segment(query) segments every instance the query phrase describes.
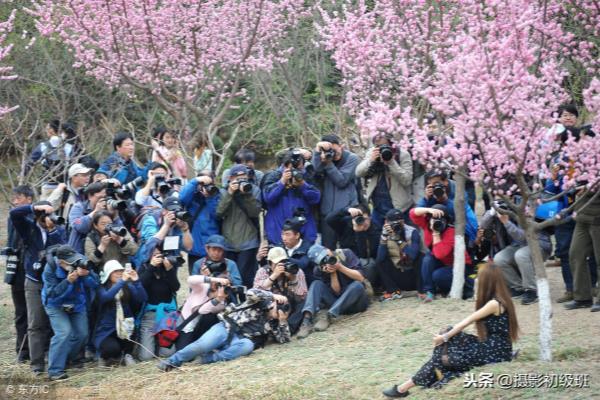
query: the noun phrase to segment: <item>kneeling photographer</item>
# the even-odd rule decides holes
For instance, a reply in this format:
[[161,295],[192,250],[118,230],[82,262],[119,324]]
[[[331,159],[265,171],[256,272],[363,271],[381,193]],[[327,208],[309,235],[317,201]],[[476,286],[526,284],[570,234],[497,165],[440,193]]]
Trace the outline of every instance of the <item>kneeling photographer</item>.
[[287,320],[288,316],[287,307],[287,299],[283,296],[257,289],[250,289],[245,293],[246,301],[239,305],[229,304],[223,312],[218,315],[220,322],[213,326],[197,340],[158,364],[158,368],[165,372],[199,357],[199,363],[204,364],[233,360],[249,354],[257,347],[262,347],[271,336],[277,343],[285,343],[290,341],[291,336]]
[[294,259],[290,259],[284,249],[280,247],[274,247],[269,250],[267,255],[268,265],[260,268],[257,272],[254,281],[254,288],[270,291],[275,294],[279,294],[285,296],[288,300],[290,307],[288,321],[292,335],[298,330],[302,319],[302,310],[307,293],[307,287],[304,273]]
[[68,362],[75,362],[88,338],[88,325],[87,302],[91,297],[92,293],[99,285],[98,277],[90,268],[89,261],[82,255],[76,252],[70,245],[60,245],[48,251],[43,277],[42,301],[54,332],[50,345],[48,357],[48,373],[50,380],[66,379],[67,375],[65,371]]
[[[452,224],[453,220],[445,206],[438,204],[430,208],[417,207],[410,211],[410,216],[413,222],[424,231],[424,244],[430,251],[425,254],[421,266],[422,289],[425,295],[420,297],[426,302],[434,301],[434,293],[438,292],[446,295],[451,289],[453,275],[455,230]],[[473,294],[473,280],[467,277],[468,272],[471,261],[469,254],[465,250],[465,287],[463,298],[470,298]]]
[[409,291],[416,290],[422,294],[420,281],[421,241],[419,230],[404,223],[404,213],[399,209],[391,209],[386,213],[376,261],[376,265],[380,279],[385,291],[379,301],[385,301],[403,298],[402,291]]
[[219,235],[213,235],[209,237],[205,246],[206,257],[201,258],[193,264],[191,275],[197,275],[201,274],[206,275],[210,275],[213,271],[220,270],[227,271],[231,283],[235,286],[239,286],[244,285],[236,263],[233,261],[225,258],[225,250],[226,242],[223,236]]
[[134,256],[139,247],[125,227],[114,224],[113,215],[105,210],[95,214],[92,219],[92,231],[88,234],[85,244],[85,254],[88,259],[94,263],[95,268],[95,272],[100,273],[105,263],[110,260],[116,260],[123,265],[130,262],[130,257]]
[[315,265],[315,279],[310,286],[303,310],[303,320],[298,335],[299,339],[305,338],[312,333],[313,329],[317,331],[325,331],[329,326],[331,321],[343,314],[352,314],[365,311],[369,303],[369,299],[365,285],[364,273],[359,260],[350,249],[338,249],[334,252],[320,245],[314,244],[309,251],[309,257]]

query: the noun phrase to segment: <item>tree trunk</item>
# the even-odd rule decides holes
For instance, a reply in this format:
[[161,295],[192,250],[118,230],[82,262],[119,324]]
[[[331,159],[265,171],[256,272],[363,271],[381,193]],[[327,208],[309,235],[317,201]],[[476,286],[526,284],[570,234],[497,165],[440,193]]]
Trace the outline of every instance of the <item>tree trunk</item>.
[[454,299],[462,299],[464,283],[465,263],[465,227],[466,223],[465,206],[465,187],[466,179],[461,173],[455,175],[456,189],[454,201],[455,221],[454,220],[455,232],[454,257],[452,287],[451,285],[450,297]]
[[539,308],[540,326],[539,330],[540,350],[540,360],[549,362],[552,361],[552,308],[549,288],[549,284],[547,278],[542,251],[539,243],[538,236],[533,223],[527,221],[525,229],[527,243],[529,247],[532,261],[534,265],[536,277],[537,291],[539,302]]

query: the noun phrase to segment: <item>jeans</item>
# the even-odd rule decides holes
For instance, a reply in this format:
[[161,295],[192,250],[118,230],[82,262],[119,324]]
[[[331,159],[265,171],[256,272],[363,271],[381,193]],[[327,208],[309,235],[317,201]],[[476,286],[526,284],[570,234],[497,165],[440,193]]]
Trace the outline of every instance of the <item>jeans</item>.
[[[434,257],[431,253],[427,253],[423,258],[421,266],[421,283],[423,292],[432,292],[449,293],[451,289],[453,277],[453,266],[446,266],[440,261]],[[474,285],[474,280],[466,276],[465,278],[464,288],[472,289]],[[465,266],[465,275],[467,274],[468,266]]]
[[29,351],[32,369],[43,371],[45,363],[44,359],[51,332],[47,314],[44,309],[41,297],[42,283],[33,281],[26,278],[24,286],[27,311],[27,328]]
[[258,267],[258,264],[256,258],[258,248],[254,248],[252,249],[245,250],[238,252],[227,251],[225,254],[225,257],[233,261],[237,264],[242,280],[244,286],[250,289],[253,285],[254,278]]
[[202,363],[211,363],[221,361],[229,361],[250,354],[254,349],[254,344],[250,339],[238,336],[237,334],[232,335],[231,340],[227,341],[229,335],[228,331],[223,322],[219,322],[211,327],[207,332],[198,339],[169,357],[168,362],[172,365],[179,366],[200,356]]
[[48,315],[54,334],[51,340],[48,359],[48,372],[49,376],[55,376],[64,372],[67,360],[72,360],[76,359],[79,353],[87,341],[88,335],[88,321],[86,312],[68,313],[61,308],[57,307],[46,307],[46,312]]
[[166,357],[172,354],[175,350],[175,346],[171,346],[170,348],[158,347],[158,343],[153,333],[156,315],[154,311],[145,312],[141,320],[140,327],[140,342],[143,346],[138,346],[138,352],[137,356],[140,361],[149,361],[154,357],[156,352],[158,352],[158,356],[162,357]]
[[322,306],[329,307],[328,313],[333,316],[337,317],[342,314],[352,314],[364,311],[367,309],[369,301],[364,285],[360,282],[354,281],[347,286],[339,296],[332,291],[331,287],[320,280],[315,280],[311,285],[308,292],[302,312],[310,312],[313,316]]

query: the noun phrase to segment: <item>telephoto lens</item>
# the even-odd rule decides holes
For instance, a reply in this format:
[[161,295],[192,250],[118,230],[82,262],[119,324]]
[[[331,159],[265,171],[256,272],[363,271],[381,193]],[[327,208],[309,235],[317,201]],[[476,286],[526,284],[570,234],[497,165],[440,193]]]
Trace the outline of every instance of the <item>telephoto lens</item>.
[[393,157],[393,150],[391,146],[386,144],[379,146],[380,154],[381,159],[385,161],[390,161]]
[[442,198],[446,194],[446,190],[445,186],[441,183],[435,183],[433,187],[433,193],[434,197],[438,198]]
[[437,219],[433,219],[432,228],[435,232],[441,233],[442,232],[446,229],[447,225],[446,220],[444,219],[439,219],[435,218]]
[[252,190],[252,185],[248,180],[244,179],[238,181],[239,185],[239,190],[244,193],[250,193]]
[[201,189],[202,188],[211,196],[212,196],[216,195],[219,191],[218,187],[213,184],[209,184],[205,185],[201,185]]
[[358,225],[362,225],[364,224],[366,219],[365,218],[363,215],[359,215],[354,218],[354,222]]
[[126,236],[127,232],[126,228],[122,226],[117,226],[113,224],[109,224],[107,225],[106,226],[106,230],[107,232],[111,232],[117,235],[124,237]]

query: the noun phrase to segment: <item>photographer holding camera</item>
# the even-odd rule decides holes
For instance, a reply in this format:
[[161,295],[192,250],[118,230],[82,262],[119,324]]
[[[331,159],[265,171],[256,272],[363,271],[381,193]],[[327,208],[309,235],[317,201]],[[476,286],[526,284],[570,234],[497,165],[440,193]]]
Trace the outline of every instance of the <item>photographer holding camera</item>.
[[411,154],[407,151],[403,151],[394,144],[390,135],[381,134],[373,137],[373,146],[367,152],[364,160],[359,163],[356,169],[356,176],[368,180],[366,193],[368,201],[373,203],[373,213],[372,218],[377,226],[382,226],[386,213],[393,208],[401,210],[405,213],[404,220],[408,220],[408,211],[414,204],[412,198],[413,170],[413,163]]
[[204,364],[233,360],[251,353],[255,348],[263,346],[270,336],[278,343],[286,343],[292,339],[287,321],[288,315],[287,298],[258,289],[249,289],[246,293],[246,301],[240,305],[229,304],[223,312],[218,315],[220,322],[215,325],[200,338],[157,365],[160,370],[167,372],[186,363],[199,357],[199,363]]
[[284,249],[280,247],[274,247],[269,250],[267,255],[268,265],[260,268],[255,275],[253,287],[259,289],[270,291],[275,294],[283,295],[287,298],[290,305],[288,321],[291,333],[294,334],[299,328],[303,317],[302,310],[308,289],[304,273],[293,259],[289,259]]
[[293,149],[286,152],[283,156],[279,168],[266,174],[263,180],[262,196],[267,212],[265,216],[265,232],[269,243],[275,244],[280,242],[281,231],[286,220],[293,217],[295,212],[300,209],[305,211],[306,222],[302,228],[302,234],[304,239],[311,243],[317,239],[317,230],[315,221],[310,211],[312,206],[319,204],[322,195],[319,190],[306,181],[308,174],[305,167],[305,157],[309,155],[308,151]]
[[321,187],[320,213],[321,219],[320,226],[323,246],[334,249],[337,245],[338,235],[326,222],[327,214],[358,203],[358,194],[356,184],[355,173],[359,160],[358,156],[343,148],[339,136],[332,134],[323,136],[316,146],[312,161],[315,169],[315,176]]
[[77,203],[85,200],[85,187],[89,184],[91,169],[82,164],[73,164],[68,170],[69,183],[60,183],[55,190],[53,190],[47,200],[49,201],[59,216],[63,217],[67,222],[68,227],[70,224],[69,215],[73,206]]
[[191,275],[197,275],[202,274],[207,275],[211,275],[212,271],[218,271],[227,272],[229,275],[229,279],[234,286],[238,286],[243,285],[242,279],[238,268],[235,262],[229,259],[225,258],[225,250],[226,242],[223,236],[219,235],[210,235],[205,246],[206,256],[199,259],[193,264]]
[[[298,335],[299,340],[311,334],[313,330],[318,331],[325,331],[329,326],[331,321],[343,314],[352,314],[365,311],[369,305],[369,300],[364,283],[364,274],[360,262],[350,249],[339,249],[334,252],[320,245],[316,244],[309,249],[309,257],[315,265],[315,279],[310,286],[303,309],[303,319]],[[324,307],[329,307],[328,311]]]
[[[434,292],[438,291],[444,294],[449,292],[452,284],[454,257],[455,229],[452,225],[453,219],[444,205],[437,204],[430,208],[418,207],[410,210],[410,217],[415,224],[424,231],[424,244],[431,251],[426,253],[421,264],[422,291],[426,293],[421,297],[424,302],[430,302],[434,300]],[[473,294],[473,280],[467,277],[468,268],[471,264],[471,257],[465,250],[465,290],[462,298],[470,298]]]
[[50,345],[48,357],[48,373],[50,380],[60,380],[68,377],[65,371],[68,362],[74,363],[88,340],[88,302],[99,283],[98,277],[94,272],[89,270],[89,265],[84,256],[78,253],[71,247],[66,244],[55,248],[48,252],[46,265],[43,274],[42,301],[54,332]]
[[[161,321],[166,314],[177,309],[176,295],[180,287],[180,283],[177,276],[176,260],[171,257],[165,256],[158,246],[153,248],[150,258],[138,268],[138,273],[143,286],[147,294],[147,299],[146,304],[142,312],[140,327],[140,342],[144,347],[140,346],[138,350],[138,359],[142,361],[147,361],[153,358],[153,354],[157,352],[158,344],[154,334],[154,329],[155,323]],[[160,347],[160,355],[165,356],[172,354],[175,349]]]
[[381,227],[375,224],[371,216],[369,208],[366,205],[360,204],[356,206],[344,208],[329,214],[326,219],[327,224],[336,232],[339,238],[340,247],[350,249],[358,256],[365,271],[366,277],[370,282],[375,283],[378,279],[377,269],[375,267],[375,259],[377,255],[381,231]]
[[192,267],[198,259],[206,256],[205,247],[208,238],[212,235],[221,233],[216,211],[221,197],[218,187],[214,186],[214,180],[210,172],[202,172],[199,176],[190,180],[182,189],[179,198],[191,215],[189,225],[192,232],[193,242],[193,246],[188,255],[188,270],[190,274]]
[[181,185],[181,179],[169,179],[169,173],[166,166],[157,162],[152,162],[148,167],[148,178],[145,186],[135,193],[135,201],[138,206],[143,207],[162,207],[165,199],[173,194],[178,185]]
[[[480,225],[475,240],[469,243],[470,252],[475,258],[474,265],[484,262],[485,258],[493,259],[499,252],[511,244],[512,240],[501,221],[497,217],[496,209],[492,208],[485,212],[481,219]],[[501,209],[508,207],[501,201],[496,201],[495,206]]]
[[57,224],[59,220],[49,202],[45,201],[30,204],[24,204],[10,210],[9,214],[12,225],[23,242],[23,263],[25,271],[25,280],[24,284],[28,325],[27,330],[29,350],[31,362],[31,368],[35,374],[43,373],[45,365],[44,356],[50,333],[48,318],[44,310],[41,296],[43,283],[42,278],[43,269],[46,262],[46,250],[53,246],[66,243],[66,236],[64,227]]
[[111,177],[117,179],[120,183],[124,185],[144,175],[144,169],[138,166],[134,160],[135,150],[135,145],[132,134],[126,132],[119,132],[114,136],[113,143],[114,152],[104,161],[100,167],[101,170],[108,171],[111,175]]
[[222,234],[226,240],[225,256],[235,262],[242,276],[243,284],[247,287],[251,287],[257,269],[256,256],[259,245],[260,227],[258,218],[261,210],[260,189],[249,182],[248,170],[245,165],[237,164],[230,169],[228,189],[222,191],[221,198],[217,208],[216,215],[221,220]]
[[[455,217],[454,208],[454,182],[448,179],[448,175],[445,171],[437,170],[431,170],[425,176],[426,187],[425,188],[425,196],[418,202],[416,207],[425,208],[430,208],[437,204],[444,206],[449,216],[453,221]],[[465,201],[465,214],[466,218],[465,233],[467,239],[471,241],[476,239],[477,235],[478,225],[477,218],[472,208]]]
[[130,234],[125,227],[113,224],[112,214],[106,211],[101,211],[93,215],[92,222],[92,231],[88,234],[85,244],[85,255],[95,266],[95,270],[98,274],[102,269],[104,264],[110,260],[117,260],[121,265],[130,262],[130,257],[134,256],[139,248],[138,244],[134,241]]
[[[11,286],[11,294],[14,307],[14,321],[17,335],[16,340],[16,351],[19,362],[25,362],[30,359],[28,343],[26,339],[27,329],[27,309],[25,293],[25,266],[24,262],[25,250],[25,244],[12,223],[12,219],[8,217],[7,226],[7,247],[2,250],[2,255],[7,256],[7,261],[4,281]],[[12,191],[11,204],[12,208],[31,205],[33,201],[34,195],[33,189],[29,186],[25,185],[15,187]]]
[[423,293],[420,282],[421,242],[419,230],[404,223],[404,212],[399,209],[391,209],[386,213],[375,265],[378,271],[381,282],[385,290],[379,301],[385,301],[399,299],[403,296],[402,291],[416,290],[420,293]]
[[179,237],[179,250],[188,252],[192,250],[194,245],[194,240],[191,234],[188,222],[192,220],[189,212],[184,211],[182,203],[178,197],[172,196],[168,196],[164,201],[161,209],[150,207],[143,210],[139,229],[142,246],[152,237],[159,235],[162,242],[167,236],[175,236]]

